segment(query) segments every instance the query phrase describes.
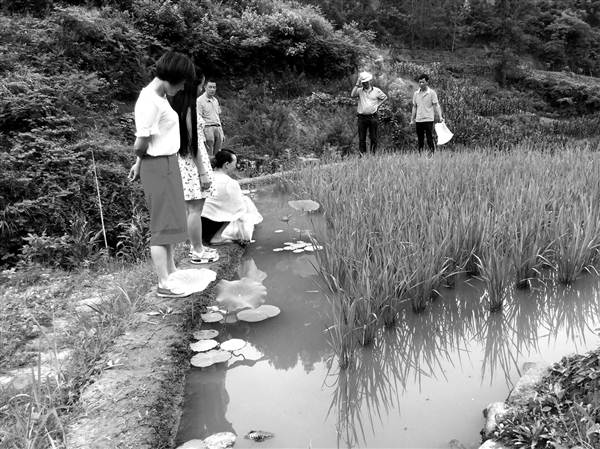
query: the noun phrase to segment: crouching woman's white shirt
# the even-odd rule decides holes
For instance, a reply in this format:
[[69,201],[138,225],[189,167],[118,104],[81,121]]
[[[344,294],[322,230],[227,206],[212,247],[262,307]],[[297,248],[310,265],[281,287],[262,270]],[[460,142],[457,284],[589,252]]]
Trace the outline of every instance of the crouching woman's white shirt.
[[223,239],[240,240],[251,240],[255,224],[262,222],[263,218],[251,200],[243,194],[239,183],[225,173],[215,170],[214,174],[213,195],[208,197],[205,202],[202,212],[202,216],[216,222],[227,222],[229,223],[222,233]]

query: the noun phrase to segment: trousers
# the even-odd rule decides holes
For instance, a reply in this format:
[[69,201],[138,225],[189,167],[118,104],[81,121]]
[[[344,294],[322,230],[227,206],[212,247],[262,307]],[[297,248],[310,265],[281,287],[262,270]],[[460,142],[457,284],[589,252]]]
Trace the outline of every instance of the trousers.
[[366,141],[367,131],[369,135],[370,145],[370,152],[375,153],[377,149],[378,133],[378,119],[377,114],[366,115],[358,114],[358,125],[359,147],[360,153],[367,153]]
[[433,135],[434,121],[428,122],[416,122],[416,130],[418,141],[418,151],[421,152],[424,147],[424,140],[426,136],[428,149],[433,153],[435,151],[435,147],[433,139]]

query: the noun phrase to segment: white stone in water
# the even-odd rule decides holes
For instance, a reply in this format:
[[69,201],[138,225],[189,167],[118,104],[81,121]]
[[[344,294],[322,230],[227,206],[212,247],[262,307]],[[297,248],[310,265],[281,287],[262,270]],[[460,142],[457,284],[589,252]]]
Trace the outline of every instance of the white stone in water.
[[219,432],[221,433],[214,434],[204,439],[204,444],[210,449],[225,449],[231,447],[235,444],[236,439],[236,435],[230,432]]
[[302,249],[304,249],[304,251],[310,252],[314,252],[315,250],[314,246],[310,245],[308,245]]
[[266,315],[270,318],[274,317],[280,314],[281,310],[276,306],[267,304],[264,304],[255,309],[255,311]]
[[237,351],[241,349],[246,345],[246,341],[245,341],[241,339],[237,339],[233,338],[221,343],[220,347],[222,350],[229,351]]
[[283,244],[286,246],[292,246],[296,244],[293,242],[284,242]]
[[300,253],[304,252],[304,249],[298,248],[300,249],[295,249],[291,251],[294,253]]
[[208,367],[213,365],[217,363],[223,363],[227,361],[231,358],[231,353],[227,351],[219,350],[210,350],[210,351],[197,354],[192,357],[190,361],[193,366],[198,367]]
[[284,248],[275,248],[274,247],[273,252],[279,252],[284,251]]
[[219,331],[212,329],[208,329],[206,330],[202,330],[196,331],[193,333],[193,337],[198,340],[202,340],[213,339],[219,335]]
[[274,233],[281,233],[285,231],[281,229],[276,229],[278,230],[274,230]]
[[504,402],[496,402],[489,404],[483,412],[486,422],[482,431],[486,438],[490,438],[497,427],[498,423],[502,418],[508,411],[509,409]]
[[287,246],[282,249],[285,251],[291,251],[295,249],[296,248],[291,246]]
[[201,320],[207,323],[211,323],[220,321],[224,318],[222,314],[217,312],[209,312],[211,313],[201,314]]
[[212,339],[208,339],[206,340],[202,340],[190,344],[190,349],[195,352],[205,352],[215,348],[218,346],[218,342]]

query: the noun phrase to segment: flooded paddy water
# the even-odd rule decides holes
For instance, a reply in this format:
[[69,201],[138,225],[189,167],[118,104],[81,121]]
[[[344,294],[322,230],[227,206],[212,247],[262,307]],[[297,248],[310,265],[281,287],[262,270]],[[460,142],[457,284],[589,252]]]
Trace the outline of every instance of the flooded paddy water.
[[[225,431],[237,434],[236,448],[261,447],[279,448],[298,447],[439,448],[480,446],[479,431],[483,425],[482,409],[491,402],[503,400],[519,377],[525,363],[543,361],[557,361],[564,355],[596,348],[600,343],[597,330],[600,326],[599,283],[597,277],[588,276],[571,287],[540,285],[530,291],[517,291],[500,312],[490,313],[481,302],[483,287],[473,279],[458,281],[456,288],[441,290],[441,297],[428,306],[424,313],[414,314],[408,306],[395,329],[383,331],[375,346],[360,348],[355,367],[340,371],[324,331],[331,323],[325,289],[313,267],[316,262],[313,252],[272,251],[299,238],[294,228],[307,229],[312,226],[307,217],[296,213],[285,223],[280,219],[293,212],[287,205],[288,197],[268,188],[256,193],[254,200],[265,221],[255,231],[256,242],[247,249],[244,265],[266,272],[267,303],[281,308],[280,316],[259,323],[203,324],[202,329],[217,329],[221,334],[218,341],[239,337],[252,345],[261,355],[257,360],[233,360],[207,368],[191,368],[187,376],[184,407],[177,439],[179,443]],[[274,433],[274,438],[258,443],[243,438],[247,432],[258,429]]]

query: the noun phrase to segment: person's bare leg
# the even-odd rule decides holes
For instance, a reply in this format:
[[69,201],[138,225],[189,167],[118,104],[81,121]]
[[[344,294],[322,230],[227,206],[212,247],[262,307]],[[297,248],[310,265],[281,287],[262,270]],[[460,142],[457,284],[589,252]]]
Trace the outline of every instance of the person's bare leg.
[[174,245],[168,245],[166,246],[167,250],[167,267],[168,273],[169,275],[177,271],[174,260]]
[[171,245],[154,245],[150,247],[151,258],[154,266],[154,268],[158,278],[158,286],[161,288],[166,288],[166,284],[169,274],[169,254],[168,247]]
[[205,199],[200,199],[198,200],[192,200],[186,201],[187,211],[187,219],[188,233],[193,251],[199,254],[204,250],[202,243],[202,224],[201,215]]

